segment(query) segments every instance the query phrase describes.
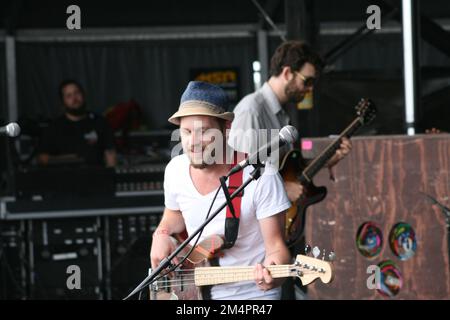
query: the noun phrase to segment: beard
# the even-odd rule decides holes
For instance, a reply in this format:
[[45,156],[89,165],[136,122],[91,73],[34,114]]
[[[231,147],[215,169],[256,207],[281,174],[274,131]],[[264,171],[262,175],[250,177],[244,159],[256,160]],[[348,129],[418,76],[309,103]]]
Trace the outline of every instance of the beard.
[[297,103],[301,102],[304,98],[307,92],[303,90],[299,90],[295,83],[294,84],[294,79],[291,79],[287,84],[285,88],[285,93],[288,99],[288,102],[293,103]]
[[188,152],[189,161],[190,159],[190,164],[193,168],[198,169],[204,169],[210,166],[212,165],[210,164],[208,164],[203,157],[201,159],[197,158],[193,158],[191,154],[189,153]]
[[201,153],[197,153],[193,154],[190,150],[189,148],[185,153],[187,154],[190,161],[190,164],[193,168],[198,169],[204,169],[209,167],[215,164],[215,150],[210,150],[207,145],[206,147],[202,147],[202,149]]
[[77,108],[73,108],[65,107],[65,113],[67,113],[73,116],[82,116],[86,114],[87,113],[87,109],[85,104],[84,103]]
[[208,165],[205,163],[198,164],[192,163],[192,160],[191,162],[191,166],[196,169],[200,169],[201,170],[206,168],[210,165]]

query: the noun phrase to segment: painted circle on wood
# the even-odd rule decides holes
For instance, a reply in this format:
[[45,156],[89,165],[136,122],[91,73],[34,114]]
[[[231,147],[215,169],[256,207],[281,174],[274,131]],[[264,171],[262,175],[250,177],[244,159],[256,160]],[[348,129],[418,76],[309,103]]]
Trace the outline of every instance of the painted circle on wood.
[[363,223],[358,229],[356,237],[356,245],[360,253],[364,256],[368,258],[373,258],[377,256],[381,252],[383,243],[383,237],[382,233],[380,229],[374,222],[369,221]]
[[399,222],[393,226],[390,232],[389,237],[389,243],[392,251],[400,260],[404,261],[409,259],[415,254],[417,247],[416,237],[413,228],[408,224],[404,222]]
[[387,297],[392,297],[398,294],[403,284],[403,279],[400,271],[393,261],[389,260],[384,260],[377,265],[380,269],[380,286],[376,289],[382,296]]

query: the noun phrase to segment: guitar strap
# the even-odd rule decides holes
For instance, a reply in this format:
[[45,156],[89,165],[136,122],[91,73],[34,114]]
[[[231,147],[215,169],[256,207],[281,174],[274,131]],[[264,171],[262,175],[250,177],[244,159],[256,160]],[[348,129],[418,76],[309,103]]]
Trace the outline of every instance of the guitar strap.
[[[229,184],[227,188],[224,177],[220,179],[221,184],[227,203],[225,225],[223,249],[228,249],[234,246],[238,234],[241,209],[241,202],[243,194],[243,191],[231,200],[230,195],[243,184],[243,170],[241,170],[229,177]],[[203,286],[199,289],[201,290],[202,299],[207,300],[211,300],[211,290],[212,286]],[[240,160],[245,158],[246,154],[234,152],[233,168]],[[212,266],[219,266],[218,256],[208,262]]]
[[[238,189],[242,185],[243,181],[243,169],[234,174],[229,177],[229,184],[227,188],[224,179],[221,179],[221,183],[227,202],[225,225],[224,236],[225,236],[224,243],[224,249],[228,249],[234,246],[236,240],[238,235],[241,210],[241,203],[243,194],[243,190],[235,197],[231,201],[230,195]],[[235,152],[234,156],[233,167],[239,162],[237,158],[244,158],[245,154]]]

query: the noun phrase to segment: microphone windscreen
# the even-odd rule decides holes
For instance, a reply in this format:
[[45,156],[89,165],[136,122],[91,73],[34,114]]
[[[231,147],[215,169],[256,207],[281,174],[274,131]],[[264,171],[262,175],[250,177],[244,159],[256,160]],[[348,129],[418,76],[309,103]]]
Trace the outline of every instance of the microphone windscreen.
[[15,122],[8,124],[6,127],[6,132],[9,137],[17,137],[20,133],[21,130],[19,125],[16,123]]
[[288,125],[281,129],[279,133],[280,139],[281,139],[287,143],[288,143],[292,144],[296,142],[298,138],[298,132],[296,128],[292,126]]

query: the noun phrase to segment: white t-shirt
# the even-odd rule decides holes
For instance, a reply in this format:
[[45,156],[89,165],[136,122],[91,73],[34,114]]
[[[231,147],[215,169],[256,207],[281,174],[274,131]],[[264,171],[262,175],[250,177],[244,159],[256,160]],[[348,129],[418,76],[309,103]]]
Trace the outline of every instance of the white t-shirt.
[[[241,212],[238,237],[233,248],[223,250],[224,256],[219,259],[219,265],[224,266],[252,266],[263,262],[265,257],[265,246],[258,221],[286,210],[292,205],[287,197],[281,177],[274,169],[266,168],[260,178],[252,182],[245,188],[241,203]],[[188,234],[194,232],[204,221],[210,205],[217,189],[206,195],[201,195],[193,184],[189,170],[190,164],[187,156],[183,154],[173,158],[166,167],[164,181],[165,205],[168,209],[181,211],[183,216]],[[280,299],[281,293],[281,288],[277,288],[264,292],[257,287],[254,281],[241,282],[217,285],[213,286],[211,292],[212,299]],[[224,209],[205,227],[200,240],[212,234],[223,235],[225,226],[226,209]],[[226,201],[222,189],[219,193],[210,214]],[[249,166],[244,169],[243,182],[248,178],[253,167]]]

